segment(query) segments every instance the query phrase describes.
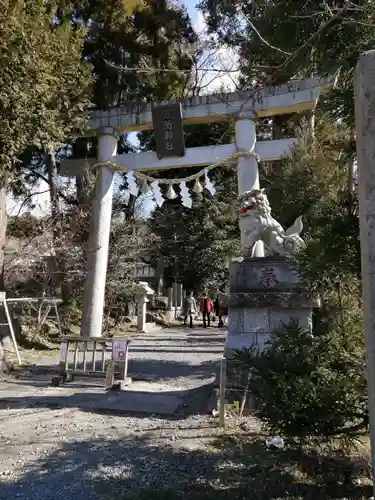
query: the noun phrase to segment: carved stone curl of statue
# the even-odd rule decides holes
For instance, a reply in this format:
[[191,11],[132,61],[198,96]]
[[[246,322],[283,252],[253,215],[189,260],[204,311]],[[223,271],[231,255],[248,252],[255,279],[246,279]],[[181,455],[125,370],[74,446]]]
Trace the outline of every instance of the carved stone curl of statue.
[[303,228],[302,216],[298,217],[292,226],[285,231],[281,225],[271,215],[271,208],[267,196],[264,192],[263,188],[250,191],[246,191],[238,198],[239,210],[239,223],[241,234],[241,244],[243,257],[254,257],[254,245],[259,241],[263,241],[266,255],[274,255],[290,257],[306,246],[303,239],[299,236]]

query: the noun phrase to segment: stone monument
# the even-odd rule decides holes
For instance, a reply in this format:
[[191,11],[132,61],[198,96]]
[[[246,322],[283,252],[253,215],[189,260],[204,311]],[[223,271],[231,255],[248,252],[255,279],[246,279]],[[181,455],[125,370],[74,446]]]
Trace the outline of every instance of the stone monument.
[[301,327],[312,330],[312,310],[315,305],[304,289],[293,264],[293,255],[305,246],[300,234],[303,228],[302,217],[298,217],[292,226],[286,230],[271,216],[271,208],[267,197],[263,189],[254,189],[239,195],[239,223],[241,231],[242,256],[233,260],[230,266],[230,284],[228,337],[225,354],[227,358],[227,389],[240,388],[248,374],[239,373],[231,359],[235,350],[251,346],[263,349],[273,330],[282,323],[288,323],[291,318],[297,319]]
[[[364,331],[367,360],[369,422],[371,441],[371,449],[372,467],[375,471],[375,320],[374,316],[375,312],[375,165],[374,161],[375,155],[375,88],[374,84],[375,72],[375,49],[361,55],[357,64],[355,83],[355,107],[357,155],[359,179],[359,210],[361,249],[363,297]],[[374,482],[374,497],[375,495],[375,480]]]
[[142,333],[146,332],[146,326],[147,304],[149,301],[148,297],[154,295],[154,290],[151,289],[147,282],[139,282],[141,290],[137,296],[137,308],[138,312],[137,317],[137,328],[138,332],[142,332]]

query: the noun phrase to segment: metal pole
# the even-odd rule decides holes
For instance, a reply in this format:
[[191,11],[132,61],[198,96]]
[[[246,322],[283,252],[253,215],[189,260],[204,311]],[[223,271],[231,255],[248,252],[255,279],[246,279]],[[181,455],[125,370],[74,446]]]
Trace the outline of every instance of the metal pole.
[[[176,321],[177,317],[177,301],[178,303],[177,296],[177,259],[175,254],[174,263],[174,282],[173,287],[174,307],[174,318]],[[174,233],[174,245],[176,249],[176,242],[177,236],[176,238],[176,233]]]
[[132,341],[128,340],[126,342],[125,352],[124,367],[124,380],[126,379],[128,371],[128,363],[129,347],[131,342]]
[[54,307],[57,321],[60,338],[63,335],[60,318],[58,310],[58,305],[55,298],[54,300],[53,298]]
[[220,381],[219,404],[219,425],[222,427],[226,426],[225,425],[225,410],[226,376],[226,359],[224,356],[221,360],[220,371]]
[[5,298],[3,302],[7,320],[8,322],[9,327],[16,354],[19,365],[21,365],[21,360],[18,347],[14,330],[11,317],[6,300]]
[[175,278],[175,320],[177,320],[178,314],[178,297],[177,282],[177,278]]
[[[355,110],[357,155],[359,178],[359,209],[363,294],[364,326],[365,342],[367,358],[368,398],[371,445],[372,468],[375,472],[375,161],[375,110],[374,106],[375,100],[375,51],[373,50],[365,53],[360,57],[356,67],[355,90]],[[375,495],[375,481],[374,483],[374,497]]]

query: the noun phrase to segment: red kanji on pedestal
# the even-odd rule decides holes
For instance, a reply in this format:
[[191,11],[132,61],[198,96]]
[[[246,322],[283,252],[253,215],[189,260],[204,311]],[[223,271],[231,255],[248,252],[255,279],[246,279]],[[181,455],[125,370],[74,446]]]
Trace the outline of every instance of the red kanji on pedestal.
[[271,267],[266,266],[265,268],[261,270],[260,275],[260,284],[263,285],[268,288],[275,286],[278,282],[274,269]]

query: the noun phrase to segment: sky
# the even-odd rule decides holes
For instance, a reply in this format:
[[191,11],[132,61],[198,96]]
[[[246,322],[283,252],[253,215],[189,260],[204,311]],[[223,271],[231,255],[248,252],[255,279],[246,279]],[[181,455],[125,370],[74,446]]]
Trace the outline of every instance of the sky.
[[[222,73],[206,71],[201,73],[200,82],[200,86],[204,88],[204,93],[212,93],[216,91],[223,85],[228,88],[233,88],[233,73],[228,74],[226,70],[233,69],[236,59],[236,55],[225,50],[221,50],[212,60],[204,65],[222,69]],[[48,185],[43,183],[35,189],[40,194],[36,194],[31,201],[35,207],[32,213],[36,216],[41,216],[49,213],[49,200]],[[201,34],[205,31],[205,24],[203,16],[196,8],[197,0],[184,0],[183,2],[187,8],[193,24],[197,32]],[[9,195],[7,205],[7,210],[10,215],[15,215],[29,210],[26,206],[20,211],[22,200],[12,199]],[[132,135],[131,139],[136,143],[136,134]],[[206,53],[203,57],[206,59]]]
[[196,0],[185,0],[185,1],[181,3],[185,4],[188,10],[193,22],[196,20],[197,14],[197,10],[195,6],[196,6],[197,2]]
[[197,19],[200,14],[196,7],[198,0],[185,0],[181,2],[184,4],[185,4],[187,8],[193,23],[197,21]]

